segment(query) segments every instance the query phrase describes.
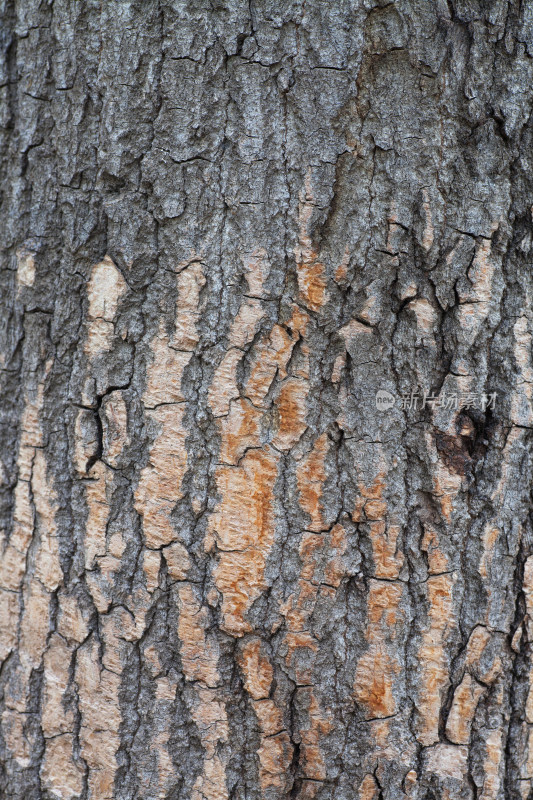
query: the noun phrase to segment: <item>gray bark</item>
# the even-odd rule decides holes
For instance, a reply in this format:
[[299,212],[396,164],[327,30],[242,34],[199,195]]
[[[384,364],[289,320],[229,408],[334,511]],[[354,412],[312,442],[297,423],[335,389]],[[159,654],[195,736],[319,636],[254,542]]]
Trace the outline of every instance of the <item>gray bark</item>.
[[[531,510],[533,400],[532,215],[533,3],[529,0],[335,0],[158,0],[48,0],[0,0],[0,304],[0,796],[12,800],[312,800],[530,800],[533,796],[533,538]],[[399,400],[413,392],[459,401],[404,408]],[[375,407],[379,389],[396,400],[388,411]]]

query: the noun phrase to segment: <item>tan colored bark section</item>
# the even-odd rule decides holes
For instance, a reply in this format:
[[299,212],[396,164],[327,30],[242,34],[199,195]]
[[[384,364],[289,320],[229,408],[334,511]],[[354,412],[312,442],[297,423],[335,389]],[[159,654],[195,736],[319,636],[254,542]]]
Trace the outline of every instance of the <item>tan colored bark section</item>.
[[36,272],[35,257],[36,253],[26,246],[22,246],[16,251],[17,267],[17,281],[19,292],[22,287],[32,287],[34,283]]
[[324,433],[316,440],[310,453],[300,461],[297,470],[297,482],[299,493],[299,500],[301,508],[310,515],[311,521],[308,526],[309,530],[317,532],[324,528],[324,523],[321,505],[321,498],[324,483],[326,479],[325,462],[328,449],[328,435]]
[[[529,684],[525,710],[525,734],[527,738],[527,747],[524,762],[521,766],[521,786],[523,796],[527,798],[530,790],[533,785],[533,665],[530,659],[528,680]],[[520,637],[525,635],[528,641],[533,640],[533,556],[529,556],[524,565],[523,588],[526,604],[527,615],[520,630]]]
[[[369,648],[359,660],[356,669],[354,687],[354,697],[364,708],[365,716],[369,719],[390,718],[398,712],[398,693],[395,688],[396,677],[401,673],[398,641],[405,623],[402,605],[406,591],[403,582],[398,579],[404,556],[398,548],[398,525],[394,515],[389,513],[384,496],[388,466],[379,447],[365,468],[366,481],[359,481],[360,494],[353,515],[354,521],[363,522],[366,518],[372,545],[374,564],[374,577],[369,583],[367,606],[367,627],[365,633]],[[389,723],[386,719],[380,737],[385,739]],[[360,458],[368,460],[368,456],[362,450]]]
[[[503,776],[504,760],[504,731],[507,727],[506,723],[500,718],[499,724],[491,729],[484,741],[485,751],[485,756],[483,762],[483,785],[479,793],[480,800],[497,800],[501,795],[501,788]],[[498,704],[503,703],[503,691],[500,687],[495,699]]]
[[[265,588],[264,572],[267,558],[274,541],[274,485],[278,472],[279,454],[271,447],[261,445],[261,421],[263,414],[254,404],[262,405],[277,372],[286,377],[284,370],[296,341],[279,325],[263,336],[252,360],[252,368],[245,390],[250,400],[241,396],[236,380],[236,367],[243,355],[242,349],[252,341],[263,313],[258,301],[244,301],[230,331],[228,354],[217,371],[210,391],[210,403],[215,415],[227,414],[219,422],[222,437],[221,456],[222,465],[217,468],[215,476],[217,489],[221,499],[210,520],[207,550],[216,549],[218,560],[214,573],[215,583],[222,596],[223,630],[238,638],[253,630],[245,614]],[[285,791],[289,785],[288,769],[292,756],[292,747],[283,723],[281,711],[269,697],[273,674],[268,658],[262,651],[260,639],[244,640],[240,652],[240,663],[246,688],[250,695],[259,724],[261,739],[258,751],[260,783],[263,791],[270,789]],[[249,263],[248,281],[259,295],[263,293],[263,259]],[[280,424],[281,441],[278,434],[277,444],[290,446],[291,434],[285,431],[291,422],[285,416]]]
[[279,456],[269,447],[262,450],[251,450],[242,458],[238,467],[220,466],[215,473],[217,489],[221,497],[220,503],[210,519],[209,530],[218,551],[218,563],[214,572],[215,583],[222,594],[222,629],[231,635],[239,637],[253,629],[246,619],[246,612],[266,587],[263,575],[267,556],[274,542],[274,504],[273,491],[277,473]]
[[[2,530],[2,558],[0,562],[0,588],[4,591],[17,592],[20,588],[25,574],[27,553],[34,531],[35,519],[31,496],[33,492],[32,477],[37,449],[42,447],[42,435],[39,418],[42,408],[46,375],[51,367],[49,362],[44,377],[39,383],[32,398],[26,394],[24,408],[21,419],[21,431],[19,449],[17,460],[17,481],[14,491],[13,529],[8,542],[5,538],[5,534]],[[9,630],[16,631],[16,623],[7,625]],[[2,639],[2,647],[7,651],[7,646]]]
[[260,300],[253,298],[245,298],[232,324],[229,334],[229,348],[215,373],[209,392],[209,404],[216,418],[228,414],[230,401],[239,398],[239,390],[237,384],[237,368],[244,355],[244,348],[253,340],[264,314]]
[[[114,320],[118,309],[119,302],[126,290],[127,286],[121,274],[110,257],[106,255],[102,261],[93,266],[87,289],[88,298],[87,325],[87,332],[84,347],[84,351],[88,361],[87,381],[92,381],[90,373],[90,366],[94,359],[108,352],[112,349],[115,332]],[[93,399],[87,388],[82,395],[82,404],[90,406]]]
[[426,433],[426,441],[428,456],[432,469],[431,475],[433,484],[434,495],[439,503],[444,524],[451,524],[453,519],[454,503],[458,495],[462,485],[462,478],[461,474],[448,466],[444,463],[430,434]]
[[145,545],[150,548],[156,548],[167,545],[176,540],[177,535],[171,520],[171,513],[176,503],[183,495],[180,488],[187,466],[187,455],[185,445],[186,433],[182,424],[184,406],[172,404],[158,407],[150,413],[150,418],[158,424],[159,432],[151,448],[147,465],[142,469],[138,487],[135,494],[135,508],[141,514],[143,521],[143,532]]
[[470,730],[479,699],[484,692],[484,688],[468,673],[467,673],[454,693],[453,702],[448,717],[446,728],[446,734],[449,740],[457,744],[469,744],[470,738]]
[[[120,654],[123,644],[117,636],[110,635],[108,618],[104,617],[102,631],[102,642],[104,649],[103,663],[100,663],[98,643],[93,635],[77,652],[75,673],[78,692],[78,705],[81,717],[81,727],[79,737],[82,756],[88,768],[88,787],[90,800],[112,800],[115,775],[117,770],[116,754],[120,744],[119,731],[121,720],[119,705],[119,693],[122,668]],[[102,616],[109,612],[114,571],[119,567],[120,559],[110,553],[106,532],[109,513],[109,496],[113,482],[113,472],[101,462],[97,462],[92,469],[86,484],[86,500],[88,512],[85,535],[85,557],[86,581],[98,611]]]
[[354,691],[355,699],[364,707],[367,718],[372,719],[389,717],[397,713],[398,707],[397,692],[395,692],[395,679],[401,670],[400,664],[394,652],[398,635],[398,624],[402,622],[401,604],[405,590],[402,584],[378,581],[373,579],[369,584],[366,638],[368,643],[368,649],[358,662],[355,678]]
[[[286,326],[276,325],[259,340],[251,355],[249,376],[242,387],[237,386],[235,375],[238,359],[225,358],[216,374],[210,396],[214,414],[227,414],[219,423],[222,436],[221,461],[215,475],[219,503],[210,519],[208,549],[216,549],[218,560],[214,573],[215,582],[222,595],[223,630],[239,638],[253,631],[245,613],[266,588],[264,572],[268,555],[274,543],[274,485],[278,474],[279,450],[290,451],[300,440],[306,429],[306,402],[308,391],[308,349],[304,339],[309,318],[295,304]],[[279,709],[269,695],[272,682],[272,668],[262,642],[255,637],[243,640],[240,661],[245,687],[249,693],[259,722],[261,741],[258,752],[260,781],[263,791],[285,792],[291,788],[290,766],[293,749]],[[288,632],[285,638],[287,664],[297,683],[311,683],[313,657],[319,646],[309,630],[309,619],[319,596],[336,590],[331,586],[319,586],[311,581],[316,553],[309,544],[302,545],[303,572],[298,593],[289,599],[282,611],[286,618]],[[331,723],[310,687],[299,689],[309,714],[308,725],[300,731],[304,779],[324,780],[326,772],[318,740],[330,730]],[[313,531],[323,528],[320,501],[325,476],[324,462],[328,439],[322,435],[298,471],[302,503],[314,521]],[[229,350],[251,342],[260,311],[242,313],[245,303],[237,316],[229,335]],[[326,570],[328,580],[339,586],[338,552],[343,552],[342,537],[337,529],[321,537],[314,535],[318,549],[330,546],[335,550]],[[301,287],[312,308],[324,299],[319,286],[314,280],[314,266],[306,260]],[[275,432],[271,447],[261,442],[261,408],[267,409],[270,404],[274,410]],[[300,340],[299,364],[289,376],[287,368],[294,346]],[[313,797],[317,786],[310,780],[305,780],[305,796]],[[268,404],[267,399],[275,378],[281,383]],[[305,482],[312,478],[312,488],[309,493]],[[222,372],[231,363],[231,371]],[[249,320],[247,326],[238,320]]]
[[359,787],[359,794],[358,796],[359,800],[378,800],[379,796],[379,788],[373,775],[369,774],[366,774],[363,779]]
[[381,453],[378,459],[375,478],[368,486],[359,481],[358,486],[360,494],[356,502],[356,507],[352,514],[352,519],[357,522],[367,521],[372,545],[374,565],[374,574],[375,578],[393,580],[398,579],[402,567],[404,563],[404,556],[400,549],[398,540],[400,529],[396,518],[388,512],[387,504],[383,496],[386,488],[386,481],[387,467],[383,460]]
[[[484,237],[476,246],[476,252],[471,266],[468,272],[469,288],[465,291],[459,291],[458,323],[472,342],[474,341],[488,315],[494,294],[492,288],[496,265],[491,254],[492,248],[492,240]],[[492,234],[496,231],[499,225],[497,221],[492,224]]]
[[257,636],[243,641],[239,651],[239,662],[244,678],[244,685],[251,698],[252,704],[258,720],[261,736],[260,746],[257,752],[259,760],[259,777],[262,790],[274,789],[280,792],[290,789],[287,771],[292,757],[292,746],[287,732],[284,727],[282,711],[270,697],[274,673],[267,654],[265,646]]
[[[251,356],[250,374],[244,388],[244,394],[256,407],[265,408],[265,400],[276,377],[282,382],[288,378],[287,367],[295,345],[298,341],[304,339],[309,318],[297,305],[293,304],[290,317],[285,326],[274,324],[269,332],[264,334],[256,345]],[[283,420],[284,429],[290,436],[290,410],[288,416],[286,411]],[[308,378],[307,373],[305,369],[294,374],[292,378]],[[300,419],[299,414],[295,420],[298,424]]]
[[[251,403],[239,397],[239,387],[230,378],[232,403],[220,384],[221,374],[217,370],[210,392],[211,403],[215,414],[226,413],[228,418],[221,421],[222,447],[221,459],[239,466],[218,466],[215,476],[217,490],[221,499],[210,519],[207,551],[216,546],[219,552],[218,563],[214,573],[216,585],[222,594],[223,630],[238,637],[252,629],[245,617],[248,608],[266,587],[263,576],[267,556],[274,542],[274,504],[273,491],[278,469],[279,455],[272,447],[260,445],[260,416],[254,406],[261,406],[277,373],[286,380],[285,369],[294,346],[305,323],[301,313],[294,308],[293,319],[296,323],[291,335],[282,327],[276,326],[263,337],[256,348],[249,377],[244,390]],[[236,317],[229,334],[229,353],[233,349],[237,352],[251,342],[263,313],[257,300],[245,300]],[[280,421],[274,444],[290,447],[296,427],[296,440],[300,434],[291,414],[292,404]],[[254,282],[262,287],[262,272]],[[241,438],[242,431],[245,435],[247,451]],[[215,398],[220,396],[225,399],[223,405]]]
[[426,749],[424,755],[425,766],[428,773],[432,773],[442,779],[450,778],[454,779],[462,784],[466,781],[467,771],[468,748],[465,746],[457,746],[448,744],[440,743]]
[[533,380],[532,345],[533,315],[531,311],[531,300],[529,291],[526,287],[526,298],[524,306],[524,313],[516,319],[513,328],[514,345],[513,350],[520,377],[515,388],[515,392],[512,399],[511,412],[511,420],[513,424],[529,427],[533,426]]
[[310,233],[312,213],[315,206],[310,173],[308,173],[305,184],[305,188],[301,191],[299,198],[299,242],[295,249],[295,256],[297,268],[298,285],[301,299],[308,309],[318,312],[328,299],[326,278],[324,265],[319,259],[317,248],[313,245]]
[[[333,730],[333,718],[330,710],[322,708],[315,690],[316,683],[315,660],[321,643],[312,629],[312,619],[316,604],[326,600],[333,601],[342,579],[346,572],[343,556],[347,548],[346,530],[338,523],[331,530],[318,533],[306,532],[302,535],[299,551],[302,567],[297,592],[291,595],[281,609],[285,619],[287,631],[283,641],[287,651],[285,659],[291,677],[299,687],[297,691],[301,705],[307,709],[308,716],[307,721],[299,730],[301,745],[301,767],[304,779],[309,781],[306,791],[311,798],[318,789],[319,783],[327,778],[326,765],[321,747],[321,740]],[[322,446],[319,436],[318,445],[313,452],[320,453]]]
[[228,800],[225,775],[225,764],[219,753],[219,748],[227,742],[229,734],[228,722],[224,704],[217,695],[221,683],[217,665],[219,652],[216,638],[206,632],[209,620],[206,608],[202,606],[201,601],[196,595],[194,587],[186,583],[179,588],[180,614],[178,633],[182,642],[181,656],[184,675],[187,680],[196,683],[196,700],[190,709],[192,717],[197,726],[205,753],[202,773],[198,776],[193,789],[192,800]]
[[40,774],[43,787],[52,792],[63,800],[68,800],[79,797],[83,790],[83,778],[84,770],[75,761],[72,754],[75,745],[73,735],[66,733],[56,736],[47,743]]
[[[48,478],[40,421],[46,378],[52,366],[49,362],[32,398],[27,395],[21,421],[21,435],[17,462],[18,478],[15,493],[14,526],[0,562],[0,597],[2,604],[1,659],[5,659],[10,652],[18,648],[18,660],[6,687],[2,727],[6,747],[20,767],[28,766],[36,743],[26,723],[29,695],[29,683],[32,671],[42,667],[44,688],[42,729],[46,741],[42,769],[43,785],[67,799],[81,792],[82,770],[73,757],[73,719],[58,703],[59,685],[68,683],[68,660],[64,661],[65,644],[56,634],[47,642],[50,627],[51,595],[62,582],[55,518],[57,503],[55,491]],[[27,559],[31,542],[35,542],[32,560]],[[17,636],[17,624],[21,607],[20,630]],[[27,278],[28,263],[23,267]]]
[[278,396],[276,405],[278,417],[278,430],[272,442],[274,446],[280,450],[289,451],[300,439],[307,427],[306,422],[306,402],[308,391],[308,382],[300,378],[290,377],[283,382]]
[[65,707],[63,698],[65,690],[69,683],[69,669],[72,656],[72,649],[59,634],[55,633],[51,638],[44,659],[44,676],[41,727],[46,741],[44,757],[41,772],[41,777],[44,787],[55,793],[63,799],[74,798],[82,793],[84,770],[81,764],[77,764],[72,757],[74,742],[73,732],[75,723],[72,709]]
[[261,423],[264,413],[255,408],[250,401],[243,398],[231,402],[227,417],[220,419],[221,443],[220,460],[223,464],[236,465],[248,449],[259,447],[261,438]]
[[445,646],[451,631],[456,624],[452,595],[454,582],[454,577],[449,574],[429,576],[426,585],[426,595],[428,606],[428,624],[422,635],[422,643],[418,655],[420,667],[421,681],[416,709],[417,717],[417,740],[426,747],[436,743],[440,740],[438,728],[440,711],[445,692],[449,685],[449,668],[447,652]]
[[158,432],[150,450],[148,462],[141,472],[138,488],[135,493],[135,508],[143,518],[143,533],[146,547],[153,548],[169,545],[178,538],[171,521],[171,512],[177,501],[183,496],[180,487],[187,468],[187,455],[185,445],[186,432],[183,427],[184,401],[181,386],[184,370],[191,358],[199,337],[196,330],[200,293],[205,281],[200,263],[192,262],[177,275],[178,296],[176,310],[176,328],[173,336],[169,337],[162,321],[158,334],[151,343],[152,361],[147,370],[147,384],[143,399],[147,417],[157,424]]
[[[157,588],[161,557],[155,550],[160,548],[172,580],[178,581],[179,613],[178,632],[181,643],[181,655],[184,677],[196,686],[189,710],[198,730],[205,753],[203,768],[194,785],[192,800],[227,800],[225,762],[219,751],[228,738],[228,725],[224,704],[220,697],[221,682],[217,666],[219,654],[216,638],[206,632],[209,624],[208,612],[197,595],[195,586],[187,580],[191,564],[190,558],[172,522],[171,514],[176,503],[183,496],[181,485],[187,469],[186,432],[182,422],[185,409],[182,388],[183,375],[199,340],[197,329],[201,291],[205,283],[201,262],[193,260],[181,265],[177,280],[176,328],[171,336],[162,323],[151,345],[152,360],[147,369],[147,384],[143,399],[146,417],[156,423],[157,433],[150,450],[148,463],[143,467],[135,497],[135,507],[142,517],[142,528],[145,547],[143,559],[147,593],[134,599],[137,638],[144,628],[144,618],[150,603],[150,595]],[[171,789],[174,771],[168,748],[170,729],[170,708],[175,696],[176,685],[161,675],[156,653],[144,649],[144,656],[153,666],[156,695],[154,717],[159,720],[156,738],[155,773],[151,778],[151,786],[143,788],[153,791],[154,784],[162,797]]]
[[[96,461],[87,474],[86,469],[89,459],[97,453],[97,433],[94,413],[81,408],[76,419],[73,463],[84,487],[87,512],[84,540],[85,581],[101,619],[100,640],[89,634],[88,623],[74,596],[61,593],[59,597],[58,632],[52,639],[48,657],[51,668],[49,678],[45,672],[45,700],[44,719],[48,720],[53,738],[47,746],[43,767],[43,779],[50,789],[62,797],[75,797],[80,793],[82,776],[86,773],[89,800],[112,800],[117,765],[116,758],[120,743],[119,734],[120,723],[119,694],[122,666],[120,656],[125,643],[110,626],[115,614],[125,610],[110,611],[114,579],[124,547],[119,534],[108,537],[107,528],[114,477],[112,469],[101,461]],[[83,347],[87,360],[86,387],[90,386],[92,363],[112,350],[115,334],[115,321],[120,300],[127,289],[124,279],[112,260],[107,256],[93,267],[88,285],[87,336]],[[101,413],[106,431],[105,454],[112,465],[116,464],[127,437],[124,400],[121,392],[105,398]],[[79,744],[84,771],[65,765],[66,752],[72,745],[72,712],[67,708],[61,716],[67,685],[67,669],[73,659],[75,684],[80,719]],[[92,397],[87,387],[81,402],[92,403]],[[61,729],[53,731],[54,718]],[[122,625],[122,633],[127,637],[127,629]],[[100,646],[104,653],[100,659]]]
[[[79,736],[82,756],[88,768],[88,795],[91,800],[113,800],[113,787],[117,769],[116,754],[120,746],[119,730],[121,718],[119,709],[120,666],[112,647],[118,648],[118,641],[105,641],[105,651],[109,654],[102,665],[99,660],[98,643],[93,636],[78,650],[76,662],[76,683],[78,687],[78,703],[81,716],[81,726]],[[111,663],[119,671],[112,670]]]
[[113,483],[113,472],[101,462],[97,462],[91,470],[85,484],[88,513],[85,536],[85,579],[98,612],[102,614],[107,612],[111,604],[114,574],[119,568],[121,554],[116,535],[108,541],[106,531],[108,519],[110,495]]
[[103,439],[102,446],[102,459],[112,467],[117,467],[122,450],[129,445],[127,409],[123,391],[113,391],[103,399],[101,408],[102,430]]
[[216,638],[206,636],[206,629],[208,625],[208,612],[196,596],[193,586],[187,582],[179,587],[180,613],[178,631],[182,643],[181,654],[184,672],[189,681],[198,681],[210,689],[216,688],[220,680],[217,664],[219,654],[219,650]]

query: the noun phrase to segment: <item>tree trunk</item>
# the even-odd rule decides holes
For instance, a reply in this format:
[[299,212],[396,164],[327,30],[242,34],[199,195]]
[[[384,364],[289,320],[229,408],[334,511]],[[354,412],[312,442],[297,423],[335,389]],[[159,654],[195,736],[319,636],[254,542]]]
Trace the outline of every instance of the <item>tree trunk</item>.
[[0,796],[9,800],[525,800],[533,796],[533,537],[530,500],[533,414],[532,205],[533,3],[529,0],[303,0],[113,0],[1,0],[1,244],[2,248],[0,536]]

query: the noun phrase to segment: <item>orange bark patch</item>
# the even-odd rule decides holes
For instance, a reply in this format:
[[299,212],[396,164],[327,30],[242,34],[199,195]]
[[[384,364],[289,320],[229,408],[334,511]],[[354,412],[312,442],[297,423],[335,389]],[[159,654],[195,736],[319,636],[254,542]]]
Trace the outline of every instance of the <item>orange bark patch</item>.
[[192,586],[187,583],[179,588],[180,611],[178,627],[178,631],[181,642],[181,656],[184,674],[188,681],[199,681],[208,687],[216,687],[220,681],[217,667],[218,655],[218,646],[215,638],[205,636],[208,625],[208,613],[195,595]]
[[311,187],[310,175],[307,175],[305,189],[300,193],[299,212],[299,240],[295,250],[295,255],[300,296],[307,307],[316,312],[323,306],[327,299],[325,272],[324,266],[318,259],[318,252],[312,243],[309,229],[314,205]]
[[398,634],[397,622],[401,615],[400,606],[404,591],[403,584],[371,580],[368,598],[368,621],[366,633],[369,648],[359,661],[356,670],[354,689],[354,697],[364,708],[368,718],[390,717],[397,712],[397,702],[394,690],[394,676],[400,672],[400,665],[396,656],[389,653],[389,647],[393,647]]
[[317,255],[312,251],[310,259],[297,264],[298,274],[298,284],[301,298],[307,307],[313,311],[318,311],[324,304],[327,298],[326,288],[325,269],[323,264],[317,260]]
[[375,577],[380,578],[394,579],[399,576],[399,572],[403,564],[403,554],[398,552],[397,546],[397,542],[400,531],[399,526],[389,525],[388,527],[384,521],[377,521],[370,524],[370,536],[372,544],[375,567]]
[[239,397],[239,390],[237,384],[237,367],[244,356],[243,349],[253,340],[264,312],[259,300],[252,298],[246,298],[242,304],[231,326],[227,351],[215,372],[208,396],[209,404],[215,416],[222,416],[228,413],[230,401]]
[[289,378],[282,384],[277,404],[279,419],[278,431],[273,440],[273,445],[282,450],[288,450],[297,443],[307,428],[306,421],[306,400],[308,392],[308,383],[300,378]]
[[236,465],[239,460],[249,448],[260,446],[260,423],[262,416],[262,412],[256,409],[248,400],[241,398],[231,403],[228,415],[220,420],[220,428],[222,437],[220,459],[222,463]]
[[301,540],[299,551],[302,562],[302,569],[297,592],[289,597],[280,610],[285,617],[287,630],[284,641],[287,648],[286,663],[291,671],[291,675],[298,685],[309,684],[308,688],[297,690],[306,696],[308,712],[307,724],[299,730],[302,746],[302,764],[305,778],[315,780],[325,780],[326,769],[319,742],[332,728],[330,716],[322,711],[311,685],[314,680],[315,654],[318,650],[318,642],[311,630],[310,620],[320,593],[336,594],[334,588],[321,586],[329,578],[337,587],[346,571],[341,557],[347,548],[346,533],[342,525],[336,525],[331,531],[324,534],[304,533]]
[[338,283],[343,283],[347,276],[348,264],[349,266],[350,253],[347,246],[346,248],[344,256],[342,261],[337,267],[335,271],[335,281]]
[[284,328],[276,324],[269,333],[263,337],[255,349],[252,361],[250,375],[246,385],[246,394],[253,403],[260,406],[263,402],[277,373],[281,379],[287,377],[286,369],[295,341]]
[[470,674],[466,673],[461,683],[455,691],[452,706],[449,713],[446,728],[446,734],[449,740],[457,744],[468,744],[470,739],[470,730],[479,699],[483,693],[484,689]]
[[372,543],[375,574],[376,578],[397,579],[404,562],[404,556],[398,546],[398,541],[401,529],[392,519],[388,521],[388,509],[387,504],[383,497],[385,486],[385,471],[381,469],[370,486],[359,482],[359,490],[361,494],[352,517],[356,521],[362,521],[363,516],[370,521],[369,528],[369,535]]
[[452,594],[454,579],[452,575],[445,574],[431,577],[427,579],[428,625],[423,635],[422,644],[418,656],[421,672],[417,710],[418,719],[417,726],[417,739],[424,747],[439,742],[439,718],[443,695],[449,684],[449,672],[445,644],[455,620],[453,612]]
[[311,522],[308,527],[312,531],[320,531],[324,526],[321,504],[320,505],[324,481],[326,480],[325,463],[328,447],[328,441],[327,434],[323,433],[315,442],[311,451],[301,462],[297,470],[297,481],[300,498],[300,506],[311,516]]
[[263,791],[270,787],[275,788],[283,792],[287,789],[290,782],[289,769],[292,759],[292,754],[293,750],[289,735],[285,731],[276,735],[262,739],[261,744],[258,750],[258,755],[260,763],[260,780]]
[[260,639],[254,638],[242,644],[239,655],[239,662],[244,678],[244,685],[251,698],[258,721],[261,739],[258,754],[260,764],[259,777],[263,791],[270,787],[284,789],[288,786],[289,769],[292,758],[292,746],[283,724],[282,713],[272,700],[267,699],[271,689],[273,678],[273,669],[265,653]]
[[262,652],[260,639],[255,638],[246,642],[242,648],[240,654],[239,662],[244,675],[245,688],[254,700],[258,700],[268,698],[273,678],[273,671],[270,662]]
[[266,586],[263,575],[267,556],[274,541],[274,505],[273,490],[277,474],[278,458],[269,450],[248,452],[243,458],[239,467],[220,466],[216,472],[217,489],[221,498],[218,508],[211,517],[210,530],[214,536],[220,552],[218,565],[215,570],[215,582],[223,596],[223,630],[235,636],[241,636],[252,628],[245,618],[246,611]]
[[368,717],[372,718],[392,716],[398,710],[393,688],[394,677],[399,671],[399,665],[377,644],[373,644],[360,660],[357,667],[354,694],[356,701],[364,706]]
[[444,553],[439,549],[439,540],[437,532],[431,527],[425,528],[421,548],[427,553],[429,573],[434,574],[441,573],[447,570],[449,565],[448,559]]
[[359,788],[359,800],[378,800],[379,796],[379,788],[372,774],[368,774],[364,776]]
[[179,536],[171,523],[171,512],[177,501],[183,496],[180,488],[187,466],[187,455],[185,447],[186,432],[182,424],[184,410],[183,406],[167,405],[158,408],[151,412],[151,416],[159,425],[160,431],[153,444],[150,451],[148,464],[142,469],[138,487],[135,496],[135,507],[143,519],[143,532],[146,546],[154,548],[169,544]]
[[273,699],[254,701],[254,710],[258,719],[260,727],[265,736],[271,736],[280,732],[284,728],[282,710],[274,703]]
[[299,729],[302,747],[302,766],[305,777],[309,779],[321,781],[326,779],[327,775],[325,762],[319,745],[321,738],[329,733],[333,727],[332,720],[322,712],[311,687],[297,690],[300,697],[305,697],[308,711],[308,724]]

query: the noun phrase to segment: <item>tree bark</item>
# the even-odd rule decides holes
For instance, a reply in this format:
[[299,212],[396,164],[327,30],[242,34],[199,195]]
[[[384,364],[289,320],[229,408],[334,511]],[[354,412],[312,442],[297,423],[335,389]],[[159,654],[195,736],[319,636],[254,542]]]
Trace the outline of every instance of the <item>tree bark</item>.
[[532,152],[533,4],[530,0],[334,0],[114,0],[2,0],[0,99],[1,388],[0,561],[0,796],[9,800],[528,800],[533,797],[533,539],[531,509],[533,399]]

